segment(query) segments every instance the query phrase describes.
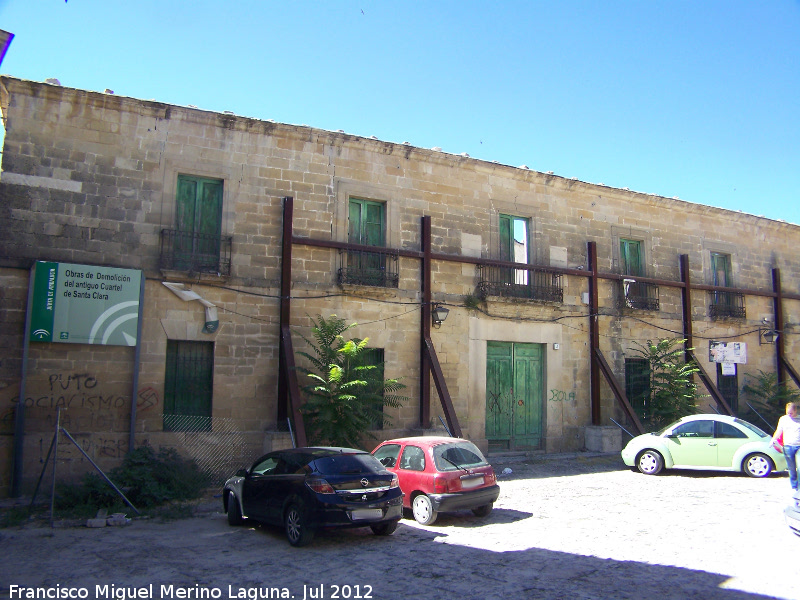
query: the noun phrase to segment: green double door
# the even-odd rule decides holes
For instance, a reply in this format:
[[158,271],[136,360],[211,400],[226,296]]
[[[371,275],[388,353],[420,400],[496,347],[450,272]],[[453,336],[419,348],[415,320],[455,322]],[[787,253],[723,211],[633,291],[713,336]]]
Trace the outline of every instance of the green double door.
[[488,341],[487,346],[486,437],[491,449],[535,449],[541,446],[542,431],[543,381],[543,346],[539,344],[500,342]]

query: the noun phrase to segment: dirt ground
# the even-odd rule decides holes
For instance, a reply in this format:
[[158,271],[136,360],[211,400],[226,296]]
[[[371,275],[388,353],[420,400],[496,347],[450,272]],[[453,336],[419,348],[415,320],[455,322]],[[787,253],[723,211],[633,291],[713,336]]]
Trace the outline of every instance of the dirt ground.
[[497,472],[513,471],[500,477],[501,495],[491,515],[482,520],[467,512],[443,515],[429,527],[405,518],[393,537],[376,537],[368,530],[320,531],[309,548],[290,548],[280,529],[260,526],[229,527],[221,510],[221,498],[209,497],[197,504],[194,518],[162,523],[152,519],[133,520],[129,526],[91,529],[85,527],[55,528],[36,523],[0,530],[0,597],[27,598],[20,586],[50,589],[51,597],[126,598],[255,598],[259,597],[408,599],[608,598],[709,599],[800,598],[797,573],[800,560],[800,537],[793,535],[783,521],[782,510],[788,500],[788,478],[782,474],[758,481],[741,475],[683,471],[651,477],[628,470],[617,456],[580,453],[571,455],[491,458]]

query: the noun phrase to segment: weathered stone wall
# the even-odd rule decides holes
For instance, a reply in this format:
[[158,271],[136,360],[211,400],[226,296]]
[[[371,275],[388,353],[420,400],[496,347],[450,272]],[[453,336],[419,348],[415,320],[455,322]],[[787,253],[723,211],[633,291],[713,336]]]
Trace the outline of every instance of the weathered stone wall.
[[[710,252],[730,253],[735,287],[771,291],[771,269],[779,267],[786,293],[800,291],[800,229],[795,225],[657,196],[622,190],[431,150],[337,133],[5,78],[0,93],[6,131],[0,187],[0,336],[6,350],[0,366],[0,412],[2,416],[1,472],[6,486],[11,442],[9,417],[18,398],[28,272],[35,259],[141,269],[147,277],[137,403],[137,443],[181,445],[161,430],[167,340],[214,341],[214,418],[229,420],[247,434],[252,454],[289,440],[277,432],[278,311],[283,197],[294,197],[294,236],[347,242],[347,206],[351,196],[383,202],[387,212],[387,247],[420,251],[422,216],[430,216],[434,254],[498,259],[500,213],[530,218],[532,260],[538,264],[586,270],[588,242],[596,242],[600,272],[619,273],[619,238],[643,239],[647,277],[680,281],[679,255],[688,255],[693,285],[711,284]],[[478,277],[476,265],[442,260],[433,262],[432,298],[449,306],[451,315],[432,337],[464,434],[485,446],[487,340],[539,343],[545,348],[544,451],[582,449],[584,427],[590,423],[587,279],[577,274],[564,276],[564,304],[502,301],[494,298],[474,309],[464,306],[464,297],[475,295]],[[386,438],[418,429],[421,277],[419,259],[399,258],[399,290],[335,286],[339,251],[297,244],[292,257],[292,328],[307,332],[311,316],[335,314],[359,325],[351,333],[385,349],[386,376],[403,378],[410,401],[402,408],[389,411],[393,425],[376,435]],[[126,450],[132,392],[132,349],[32,344],[25,401],[34,403],[27,415],[26,460],[28,474],[38,475],[39,447],[51,429],[57,401],[50,401],[58,386],[73,395],[90,381],[103,401],[66,408],[65,418],[85,439],[89,453],[111,465]],[[161,230],[174,227],[176,181],[179,173],[224,180],[222,234],[233,237],[231,277],[193,276],[159,271]],[[600,347],[620,379],[634,342],[681,335],[681,297],[679,287],[660,286],[661,311],[620,311],[618,282],[600,281]],[[707,363],[709,338],[747,342],[749,363],[740,366],[740,387],[746,376],[775,369],[774,346],[759,346],[757,331],[764,318],[772,318],[772,298],[747,295],[745,320],[712,321],[708,316],[708,293],[695,289],[692,308],[697,356],[715,379],[715,366]],[[213,334],[203,333],[204,313],[199,303],[181,301],[160,283],[180,280],[219,308],[220,328]],[[795,328],[800,318],[800,302],[784,302],[786,357],[800,363]],[[602,384],[603,426],[622,414],[607,386]],[[432,424],[438,428],[441,412],[433,389]]]

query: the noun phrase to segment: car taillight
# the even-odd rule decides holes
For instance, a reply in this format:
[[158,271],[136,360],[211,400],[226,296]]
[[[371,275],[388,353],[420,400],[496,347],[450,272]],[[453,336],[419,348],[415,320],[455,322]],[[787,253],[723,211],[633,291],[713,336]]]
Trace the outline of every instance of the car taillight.
[[448,483],[446,479],[439,476],[434,476],[434,493],[446,493],[448,490]]
[[496,481],[495,474],[492,470],[490,472],[486,474],[486,483],[492,484]]
[[397,475],[393,473],[392,478],[392,479],[389,486],[391,490],[391,488],[395,488],[399,487],[399,480]]
[[310,489],[316,493],[325,494],[335,494],[335,491],[329,483],[325,479],[319,478],[310,478],[306,480],[306,484]]

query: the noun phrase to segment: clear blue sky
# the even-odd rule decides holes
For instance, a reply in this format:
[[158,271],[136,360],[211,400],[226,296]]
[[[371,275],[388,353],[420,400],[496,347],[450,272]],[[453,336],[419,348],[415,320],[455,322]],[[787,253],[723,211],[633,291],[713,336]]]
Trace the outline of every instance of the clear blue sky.
[[447,0],[396,2],[360,1],[185,0],[0,0],[0,28],[16,35],[0,69],[2,73],[39,82],[53,76],[67,86],[171,103],[351,133],[451,152],[575,178],[800,223],[800,0],[700,0],[494,1]]

